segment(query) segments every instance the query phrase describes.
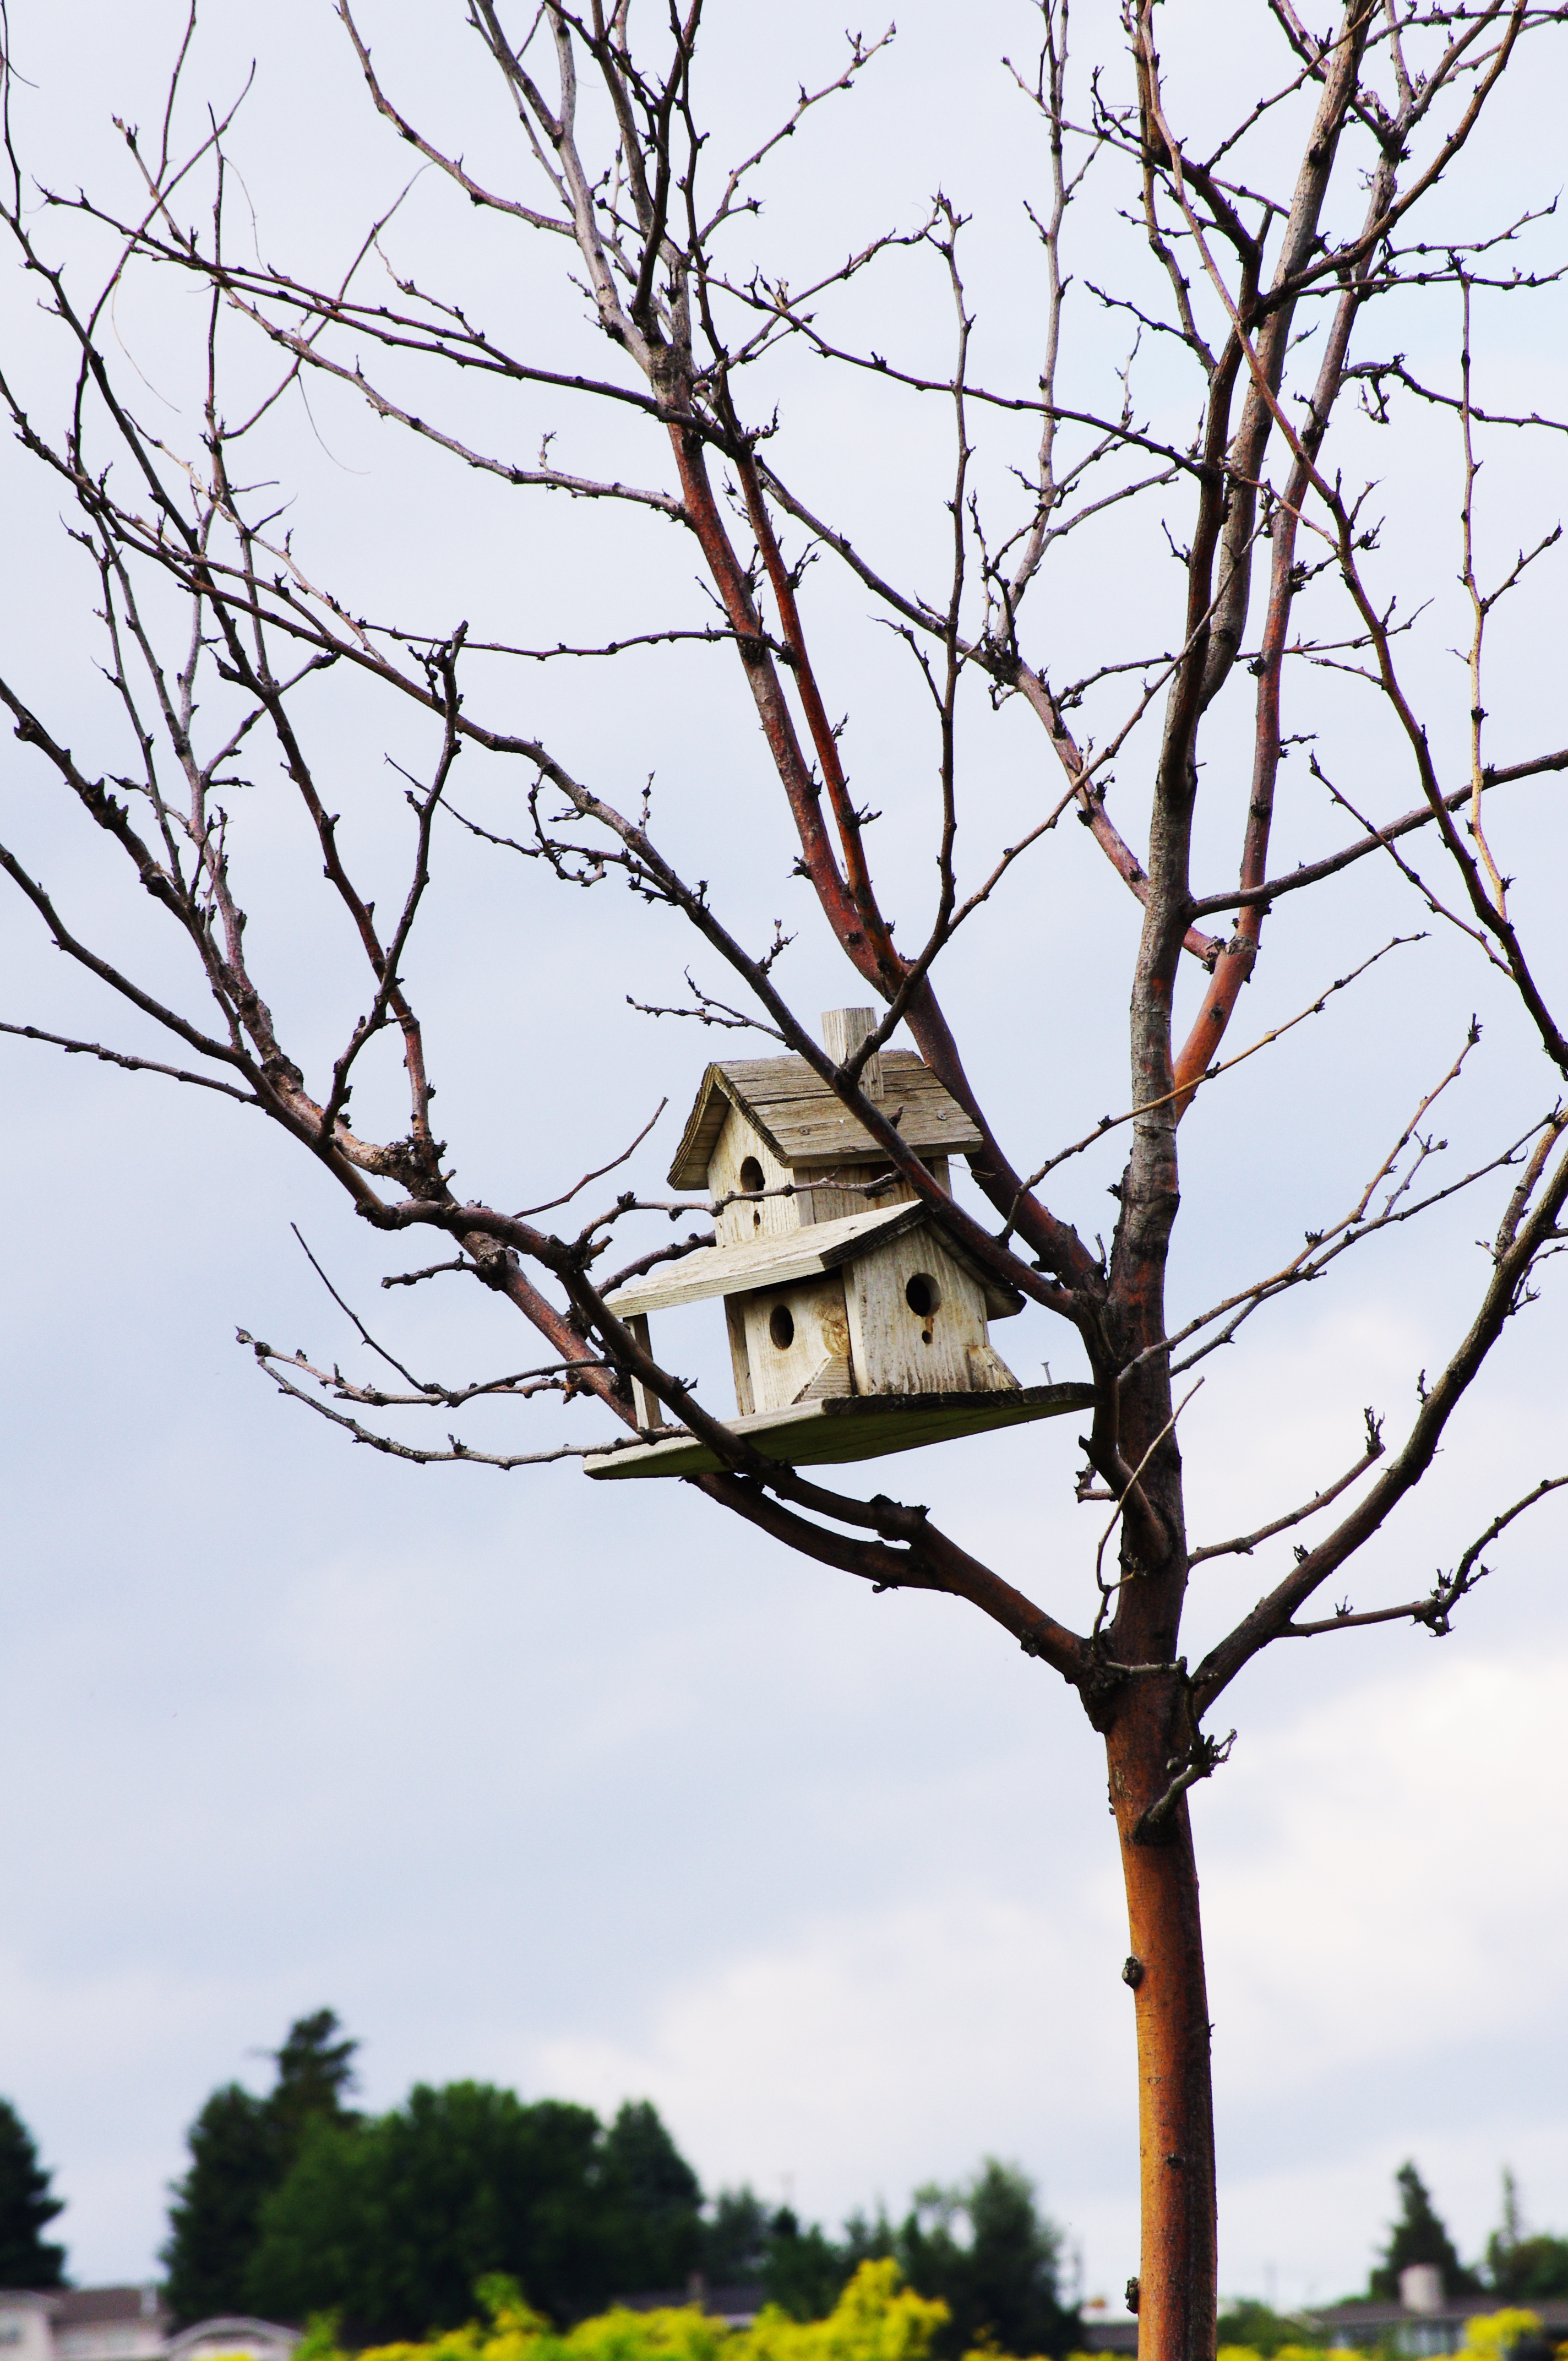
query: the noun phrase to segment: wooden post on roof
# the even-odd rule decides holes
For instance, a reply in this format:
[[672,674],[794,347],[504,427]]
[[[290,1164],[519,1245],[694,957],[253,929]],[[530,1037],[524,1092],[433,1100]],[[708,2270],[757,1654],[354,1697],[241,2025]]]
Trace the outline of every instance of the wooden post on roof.
[[[631,1382],[634,1413],[638,1425],[645,1431],[667,1424],[663,1404],[633,1376]],[[635,1342],[652,1358],[649,1324],[646,1313],[632,1313],[626,1323]]]
[[[822,1013],[822,1037],[825,1049],[837,1065],[843,1066],[875,1028],[879,1018],[873,1008],[845,1008]],[[880,1098],[883,1092],[882,1059],[880,1050],[868,1059],[861,1075],[861,1086],[868,1097]]]

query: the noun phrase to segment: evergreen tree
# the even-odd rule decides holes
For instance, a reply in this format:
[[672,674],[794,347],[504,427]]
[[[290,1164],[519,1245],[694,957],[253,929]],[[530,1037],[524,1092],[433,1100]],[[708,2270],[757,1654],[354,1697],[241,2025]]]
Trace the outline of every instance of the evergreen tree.
[[64,2210],[64,2202],[49,2193],[50,2174],[39,2165],[35,2141],[10,2103],[0,2098],[0,2288],[44,2290],[63,2286],[64,2247],[43,2240],[42,2230]]
[[352,2081],[353,2040],[338,2038],[338,2020],[330,2009],[297,2020],[273,2059],[278,2072],[275,2089],[263,2099],[231,2082],[212,2093],[188,2132],[191,2166],[172,2192],[170,2237],[160,2254],[167,2271],[166,2300],[178,2324],[246,2309],[247,2277],[256,2246],[262,2202],[286,2178],[313,2121],[345,2124],[355,2120],[342,2101]]
[[615,2252],[612,2268],[615,2292],[629,2293],[682,2287],[703,2256],[702,2192],[696,2174],[679,2152],[652,2104],[647,2101],[623,2103],[603,2140],[602,2184]]
[[728,2286],[761,2281],[768,2263],[772,2221],[764,2203],[748,2185],[719,2191],[714,2200],[710,2217],[702,2224],[700,2257],[702,2270],[711,2286]]
[[280,2050],[273,2054],[278,2071],[278,2082],[267,2103],[288,2164],[299,2151],[307,2124],[317,2116],[340,2123],[357,2119],[343,2102],[356,2081],[352,2060],[359,2043],[350,2037],[334,2038],[342,2030],[334,2011],[325,2008],[295,2022]]
[[[831,2311],[862,2254],[861,2246],[869,2234],[858,2218],[843,2243],[830,2239],[819,2225],[802,2226],[792,2208],[779,2208],[769,2225],[762,2278],[767,2298],[798,2321],[823,2319]],[[892,2232],[882,2223],[883,2252],[892,2251]]]
[[170,2236],[160,2254],[166,2269],[166,2300],[177,2325],[241,2309],[244,2276],[255,2241],[260,2205],[278,2179],[276,2141],[265,2102],[235,2082],[212,2092],[186,2134],[192,2163],[172,2193]]
[[1398,2300],[1400,2273],[1407,2268],[1419,2263],[1435,2266],[1440,2272],[1446,2296],[1480,2292],[1479,2279],[1461,2264],[1456,2251],[1413,2161],[1408,2159],[1394,2176],[1400,2196],[1400,2214],[1392,2226],[1381,2258],[1370,2276],[1369,2290],[1372,2297],[1393,2302]]
[[1568,2239],[1543,2233],[1526,2234],[1515,2178],[1507,2169],[1503,2174],[1503,2217],[1498,2228],[1490,2235],[1486,2251],[1486,2279],[1488,2288],[1508,2304],[1528,2307],[1538,2301],[1568,2296]]

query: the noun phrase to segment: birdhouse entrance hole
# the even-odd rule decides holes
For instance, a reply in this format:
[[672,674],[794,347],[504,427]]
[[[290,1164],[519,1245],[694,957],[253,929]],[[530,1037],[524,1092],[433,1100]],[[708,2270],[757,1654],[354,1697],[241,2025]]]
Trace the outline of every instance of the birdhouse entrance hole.
[[908,1279],[905,1290],[906,1302],[913,1312],[923,1322],[930,1322],[941,1301],[940,1292],[934,1279],[927,1273],[916,1272]]
[[795,1342],[795,1321],[787,1304],[781,1302],[774,1305],[772,1311],[769,1323],[770,1339],[780,1353],[789,1351]]
[[[765,1177],[761,1163],[754,1156],[747,1156],[741,1162],[738,1177],[740,1191],[747,1195],[761,1195],[765,1187]],[[762,1225],[762,1208],[752,1208],[751,1221],[753,1230],[760,1231]]]

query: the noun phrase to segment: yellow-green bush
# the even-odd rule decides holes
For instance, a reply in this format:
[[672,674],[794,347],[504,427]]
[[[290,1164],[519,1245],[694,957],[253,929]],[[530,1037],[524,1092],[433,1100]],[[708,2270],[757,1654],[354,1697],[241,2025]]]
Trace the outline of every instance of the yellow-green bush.
[[[1302,2344],[1281,2345],[1274,2356],[1274,2361],[1373,2361],[1373,2356],[1342,2348],[1331,2354],[1324,2349]],[[1242,2346],[1221,2346],[1217,2361],[1262,2361],[1262,2357],[1253,2348]]]
[[[1466,2324],[1464,2337],[1453,2361],[1506,2361],[1514,2347],[1523,2337],[1539,2335],[1541,2324],[1538,2314],[1524,2309],[1504,2308],[1494,2313],[1475,2316]],[[1305,2345],[1281,2346],[1273,2361],[1379,2361],[1379,2356],[1340,2348],[1330,2351]],[[1261,2361],[1261,2356],[1248,2346],[1221,2346],[1216,2361]],[[1557,2361],[1568,2361],[1568,2344],[1557,2348]]]
[[[616,2308],[559,2333],[530,2308],[514,2282],[499,2277],[481,2281],[477,2292],[487,2317],[418,2343],[395,2344],[367,2349],[358,2361],[927,2361],[936,2332],[948,2317],[947,2305],[922,2298],[902,2285],[897,2263],[883,2259],[862,2263],[828,2319],[800,2323],[773,2305],[763,2309],[750,2330],[737,2331],[692,2306],[644,2312]],[[337,2348],[334,2322],[322,2319],[313,2323],[295,2361],[347,2361]],[[1001,2361],[1001,2356],[975,2356],[971,2361]]]
[[1495,2313],[1475,2317],[1468,2322],[1461,2354],[1476,2361],[1505,2361],[1505,2357],[1523,2336],[1538,2336],[1542,2326],[1539,2315],[1528,2310],[1505,2308]]
[[[559,2333],[530,2308],[515,2283],[499,2276],[482,2281],[477,2291],[486,2317],[425,2340],[368,2348],[356,2361],[927,2361],[935,2334],[948,2317],[948,2306],[905,2289],[896,2262],[881,2258],[862,2263],[827,2319],[799,2323],[775,2306],[765,2307],[749,2330],[733,2330],[694,2305],[647,2312],[616,2308]],[[1521,2337],[1540,2334],[1540,2316],[1527,2310],[1505,2309],[1470,2320],[1457,2361],[1503,2361]],[[294,2361],[349,2361],[337,2346],[334,2322],[321,2319],[313,2323]],[[1274,2361],[1376,2361],[1374,2356],[1301,2345],[1282,2346]],[[1250,2346],[1221,2346],[1216,2361],[1262,2361]],[[1013,2361],[986,2346],[965,2356],[965,2361]],[[1100,2361],[1100,2356],[1072,2355],[1068,2361]],[[1568,2345],[1563,2345],[1557,2361],[1568,2361]]]

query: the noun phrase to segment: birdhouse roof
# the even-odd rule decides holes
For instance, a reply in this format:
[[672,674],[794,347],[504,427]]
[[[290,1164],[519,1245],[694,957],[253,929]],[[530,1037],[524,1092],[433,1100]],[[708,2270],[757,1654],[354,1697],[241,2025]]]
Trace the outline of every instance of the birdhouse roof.
[[[622,1319],[716,1296],[733,1296],[792,1283],[835,1269],[930,1222],[930,1209],[919,1202],[903,1202],[734,1246],[700,1248],[675,1262],[642,1275],[605,1299],[609,1309]],[[1023,1298],[972,1261],[950,1239],[943,1237],[945,1249],[972,1272],[982,1287],[991,1318],[1005,1317],[1023,1309]]]
[[[837,1465],[882,1456],[985,1431],[1091,1409],[1096,1399],[1093,1386],[1071,1382],[1001,1391],[825,1397],[726,1422],[729,1433],[772,1458],[792,1465]],[[719,1455],[682,1429],[649,1444],[619,1444],[584,1461],[586,1474],[596,1479],[680,1477],[720,1468]],[[1552,2307],[1539,2302],[1535,2308],[1550,2321]],[[1568,2305],[1557,2307],[1568,2320]]]
[[[884,1152],[802,1057],[790,1055],[773,1059],[708,1065],[669,1174],[671,1185],[686,1190],[707,1186],[709,1162],[731,1106],[737,1107],[786,1169],[831,1167],[884,1159]],[[882,1088],[878,1101],[907,1145],[922,1157],[965,1152],[982,1144],[978,1127],[915,1052],[884,1050],[881,1054]]]

